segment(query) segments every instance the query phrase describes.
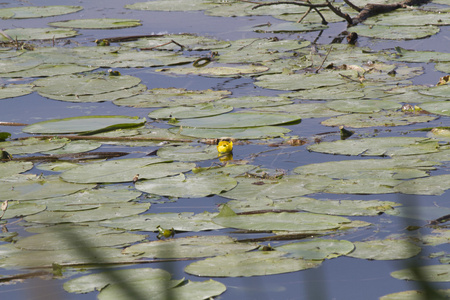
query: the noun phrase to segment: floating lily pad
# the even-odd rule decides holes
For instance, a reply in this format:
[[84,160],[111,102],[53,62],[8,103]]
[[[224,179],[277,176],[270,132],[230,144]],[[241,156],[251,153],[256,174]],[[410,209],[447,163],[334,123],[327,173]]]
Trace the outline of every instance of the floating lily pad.
[[165,281],[159,280],[148,280],[144,279],[127,283],[127,289],[123,288],[122,284],[118,283],[108,285],[106,288],[102,289],[98,297],[99,300],[125,300],[130,299],[130,290],[136,292],[139,298],[144,298],[148,297],[155,300],[166,300],[168,294],[175,299],[209,299],[217,296],[226,291],[226,286],[219,282],[210,279],[206,281],[201,282],[178,280]]
[[398,26],[408,26],[415,27],[413,26],[434,25],[442,26],[445,25],[450,25],[450,17],[447,13],[425,11],[413,9],[399,9],[394,12],[383,14],[369,18],[363,22],[367,25],[375,25]]
[[369,114],[365,114],[357,113],[333,117],[320,123],[326,126],[343,126],[355,128],[362,128],[378,126],[401,126],[424,122],[428,122],[433,120],[437,118],[436,116],[427,115],[423,114],[417,114],[413,113],[409,114],[399,111],[380,111]]
[[[403,280],[421,280],[432,282],[450,282],[450,264],[442,265],[432,265],[416,267],[414,270],[410,269],[405,269],[397,271],[392,272],[391,275],[392,277]],[[420,279],[418,278],[418,274],[420,274]]]
[[0,9],[0,17],[3,18],[21,19],[34,18],[40,18],[52,16],[68,14],[73,13],[79,11],[84,8],[80,6],[56,5],[54,6],[34,6],[16,7],[4,8]]
[[259,126],[261,127],[239,128],[216,128],[212,129],[208,128],[184,127],[177,127],[169,128],[170,132],[184,134],[182,135],[201,138],[214,138],[229,137],[237,139],[257,139],[271,137],[277,137],[282,136],[292,130],[283,127],[275,126]]
[[307,73],[301,74],[290,74],[286,75],[284,74],[264,75],[257,77],[256,85],[263,88],[279,90],[289,90],[296,91],[294,90],[312,89],[329,86],[335,86],[346,83],[346,81],[336,73],[330,72],[322,72],[318,74]]
[[40,205],[33,203],[28,203],[22,202],[22,203],[14,201],[10,201],[4,215],[3,215],[2,219],[18,218],[21,217],[38,213],[46,209],[46,205]]
[[62,119],[56,119],[35,123],[22,128],[23,132],[30,133],[51,134],[60,133],[79,133],[97,131],[108,131],[123,128],[127,128],[141,126],[146,122],[145,118],[141,119],[137,117],[119,116],[110,116],[107,115],[103,116],[88,116],[74,117]]
[[0,74],[0,77],[24,78],[29,77],[42,77],[72,74],[91,71],[98,67],[75,65],[77,64],[63,64],[59,65],[49,64],[41,64],[41,65],[25,70]]
[[446,190],[450,188],[450,174],[440,175],[432,176],[424,178],[415,179],[403,182],[394,188],[398,192],[406,194],[431,195],[439,195],[443,194]]
[[70,293],[85,293],[102,290],[107,285],[120,282],[125,283],[141,280],[144,278],[148,280],[153,279],[169,280],[171,277],[170,273],[162,269],[148,268],[140,268],[138,269],[127,269],[109,270],[104,272],[86,275],[65,282],[63,286],[66,291]]
[[168,146],[160,148],[157,152],[158,156],[164,159],[167,159],[181,161],[197,161],[213,159],[217,157],[217,149],[215,145],[194,145],[196,146],[188,145],[183,145],[179,146]]
[[355,26],[348,29],[348,31],[352,32],[356,32],[358,35],[367,37],[383,39],[400,40],[408,40],[425,38],[437,34],[439,31],[439,27],[431,25],[421,26],[394,26],[372,25],[368,26],[366,25],[358,24],[358,26]]
[[310,241],[286,244],[275,248],[276,250],[289,253],[287,257],[292,257],[310,260],[321,260],[335,258],[350,253],[355,248],[352,242],[344,240],[336,240],[319,239]]
[[108,76],[98,73],[97,74],[81,75],[64,75],[40,79],[34,81],[35,88],[39,93],[43,93],[47,95],[55,95],[59,96],[64,95],[72,96],[91,95],[99,94],[121,90],[137,86],[141,80],[136,77],[127,75],[117,76]]
[[114,104],[121,106],[140,107],[170,107],[184,105],[196,105],[194,104],[209,102],[221,99],[232,93],[225,90],[212,91],[214,90],[202,90],[196,91],[179,88],[155,88],[135,96],[126,98],[122,98],[114,101]]
[[158,1],[140,2],[136,3],[127,5],[125,5],[125,8],[132,9],[140,10],[163,11],[188,11],[203,10],[216,6],[210,2],[203,0],[192,0],[188,2],[181,0],[156,0]]
[[[155,50],[167,50],[171,51],[180,50],[184,50],[178,45],[182,45],[184,49],[195,51],[215,50],[230,47],[230,41],[222,41],[215,39],[203,36],[199,36],[191,34],[164,34],[166,35],[139,39],[136,41],[122,43],[122,45],[129,47],[136,48],[150,48],[158,46]],[[171,42],[176,40],[177,44]]]
[[329,26],[318,23],[314,24],[308,23],[303,23],[285,22],[287,23],[272,24],[265,26],[258,27],[253,31],[260,32],[283,33],[287,33],[306,32],[313,31],[324,30],[328,28],[328,27]]
[[278,274],[293,272],[318,267],[321,263],[321,261],[302,260],[298,259],[284,257],[283,253],[275,251],[259,251],[255,252],[232,254],[210,258],[192,263],[185,268],[185,272],[197,276],[220,277],[243,277],[258,276]]
[[[413,206],[404,206],[397,209],[393,211],[386,212],[391,215],[418,220],[429,222],[450,214],[450,208],[445,207],[431,206],[423,206],[419,209]],[[405,204],[406,204],[409,197],[405,199]]]
[[[337,228],[341,225],[350,222],[350,220],[343,217],[310,213],[289,213],[285,212],[279,213],[265,213],[245,215],[238,215],[233,212],[226,206],[224,206],[219,215],[213,218],[213,222],[225,227],[236,228],[250,230],[277,231],[309,231],[333,229]],[[222,213],[227,211],[230,210],[231,212],[227,214]]]
[[42,152],[44,154],[56,155],[59,154],[68,154],[77,153],[88,152],[99,148],[102,144],[94,141],[86,141],[81,140],[77,141],[72,141],[64,145],[63,147],[53,150]]
[[234,239],[228,236],[190,236],[190,237],[170,239],[136,244],[132,246],[128,247],[123,250],[125,254],[137,254],[151,258],[195,258],[222,255],[232,253],[246,252],[252,250],[260,246],[254,243],[239,243]]
[[262,107],[266,107],[279,106],[288,104],[292,104],[293,102],[284,98],[280,97],[260,96],[242,96],[244,97],[230,98],[223,99],[219,102],[222,104],[231,106],[235,108],[243,108]]
[[427,89],[420,90],[419,93],[422,94],[432,96],[440,97],[444,97],[447,99],[450,92],[450,84],[445,84],[443,85],[431,87]]
[[420,107],[425,110],[432,113],[445,116],[450,116],[450,101],[439,101],[437,102],[426,102],[421,104]]
[[83,29],[112,29],[123,28],[141,26],[140,20],[128,19],[100,18],[102,19],[79,19],[48,23],[48,25],[56,27],[76,28]]
[[170,161],[158,158],[132,158],[128,159],[112,160],[104,162],[100,162],[84,165],[67,171],[60,175],[62,179],[69,182],[86,183],[90,183],[105,182],[109,183],[114,182],[131,182],[136,174],[139,174],[139,179],[149,179],[163,177],[177,174],[181,172],[185,172],[193,168],[196,165],[192,163],[170,163]]
[[22,173],[27,171],[33,168],[33,163],[31,162],[10,161],[9,161],[8,162],[0,163],[0,178],[3,178],[8,177],[12,175]]
[[152,111],[148,116],[154,119],[169,119],[173,118],[177,119],[194,118],[204,117],[217,115],[232,111],[233,107],[226,105],[217,104],[213,103],[206,103],[204,104],[200,104],[193,106],[178,106],[160,109]]
[[209,213],[207,212],[196,214],[185,212],[179,213],[144,214],[135,216],[120,218],[116,218],[109,220],[101,221],[100,226],[126,229],[127,230],[131,230],[148,231],[152,232],[157,230],[158,225],[164,228],[174,228],[175,231],[189,231],[196,232],[200,231],[222,229],[223,227],[212,222],[211,218],[217,215],[217,213]]
[[264,113],[252,112],[237,112],[235,113],[231,113],[223,114],[218,116],[201,118],[180,120],[176,125],[185,127],[214,128],[234,128],[257,127],[262,126],[284,124],[286,123],[297,122],[302,119],[298,116],[294,116],[287,114]]
[[181,175],[170,177],[136,182],[135,188],[148,193],[164,196],[186,198],[198,198],[221,193],[221,192],[229,190],[235,187],[237,183],[236,180],[231,177],[225,175],[205,176],[193,176],[187,177],[182,174]]
[[306,165],[298,167],[293,170],[296,173],[306,175],[306,174],[323,175],[327,176],[331,178],[340,179],[382,178],[403,179],[407,179],[419,177],[424,177],[428,176],[427,171],[433,170],[436,163],[431,161],[424,161],[417,159],[412,159],[408,157],[407,159],[375,159],[353,160],[333,161]]
[[33,92],[32,88],[33,86],[29,84],[10,84],[12,85],[2,86],[0,88],[0,99],[4,99],[17,97],[29,94]]
[[364,97],[364,93],[362,88],[356,84],[348,83],[344,85],[332,86],[326,86],[317,88],[301,90],[294,92],[283,94],[283,97],[287,97],[289,99],[294,99],[321,100],[332,100],[349,99],[353,100]]
[[20,239],[14,246],[18,248],[28,250],[58,250],[82,248],[102,247],[109,246],[122,246],[140,241],[145,239],[145,235],[127,233],[99,227],[76,227],[74,226],[70,227],[64,226],[60,228],[56,226],[52,227],[49,227],[46,232],[33,235]]
[[351,155],[374,156],[387,156],[404,155],[421,154],[438,152],[438,142],[427,138],[413,137],[382,137],[380,138],[371,138],[353,139],[341,140],[330,142],[324,142],[308,146],[308,150],[313,151],[332,154]]
[[304,187],[312,191],[321,192],[340,194],[376,194],[393,193],[395,192],[394,187],[402,182],[402,180],[393,179],[387,178],[364,178],[360,179],[334,180],[330,183],[323,181],[319,181],[308,184]]
[[40,177],[30,178],[26,177],[24,178],[20,177],[14,180],[10,179],[7,181],[2,181],[0,185],[0,200],[28,200],[58,197],[74,193],[80,190],[93,188],[96,185],[86,184],[76,184],[65,182],[56,177],[38,178]]
[[405,49],[400,47],[396,47],[393,54],[390,58],[397,61],[412,62],[422,62],[426,63],[431,62],[441,62],[450,61],[450,53],[439,52],[435,51],[420,51]]
[[111,204],[102,204],[94,208],[85,210],[73,211],[44,211],[40,213],[26,217],[28,222],[51,224],[66,223],[75,223],[97,221],[113,218],[124,217],[133,215],[137,215],[146,211],[150,208],[150,203],[113,203]]
[[[15,40],[23,41],[38,40],[48,40],[64,38],[71,37],[78,35],[77,31],[71,29],[61,28],[16,28],[12,29],[8,29],[4,30],[5,33]],[[0,34],[0,41],[9,41],[7,38]]]
[[[386,295],[379,298],[381,300],[423,300],[424,298],[424,291],[420,290],[409,290],[407,291],[399,292]],[[448,298],[450,297],[450,289],[444,290],[440,289],[438,290],[433,290],[433,296],[436,293],[441,296],[439,298],[443,299]]]
[[334,110],[342,112],[347,112],[347,113],[351,112],[360,113],[369,113],[378,112],[382,110],[396,109],[400,109],[401,105],[398,102],[386,100],[356,100],[351,99],[347,100],[338,100],[332,101],[327,103],[326,106]]
[[68,140],[64,139],[60,139],[44,140],[32,138],[29,138],[24,140],[10,141],[0,142],[0,148],[2,148],[12,155],[19,154],[26,154],[43,152],[57,149],[61,148],[67,144]]
[[420,253],[421,248],[410,242],[403,240],[393,240],[387,239],[385,240],[375,240],[364,242],[354,242],[355,250],[347,255],[351,257],[363,259],[378,260],[388,260],[405,259],[413,257]]
[[300,115],[303,119],[310,118],[315,118],[328,117],[335,116],[341,114],[341,113],[334,110],[330,109],[323,103],[297,103],[293,104],[273,107],[261,108],[255,108],[255,110],[260,111],[266,112],[287,113],[295,115]]
[[183,67],[173,68],[157,69],[156,72],[160,72],[172,74],[183,75],[196,75],[218,77],[230,77],[255,74],[261,73],[268,70],[269,68],[264,66],[256,65],[220,65],[210,64],[202,68],[190,67]]

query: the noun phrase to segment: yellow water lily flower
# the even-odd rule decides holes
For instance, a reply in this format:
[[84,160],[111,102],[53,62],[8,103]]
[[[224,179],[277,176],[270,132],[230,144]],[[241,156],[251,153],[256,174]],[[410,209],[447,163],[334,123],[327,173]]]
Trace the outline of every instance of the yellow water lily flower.
[[232,141],[220,141],[217,146],[217,149],[219,153],[228,153],[232,152],[233,146],[233,145]]

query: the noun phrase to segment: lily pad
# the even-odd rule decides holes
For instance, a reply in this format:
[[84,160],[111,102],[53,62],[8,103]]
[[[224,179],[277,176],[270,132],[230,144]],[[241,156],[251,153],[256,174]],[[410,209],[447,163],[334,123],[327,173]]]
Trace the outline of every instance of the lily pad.
[[[166,50],[173,51],[182,50],[179,45],[182,45],[185,50],[196,51],[215,50],[230,47],[230,41],[222,41],[208,37],[203,36],[199,36],[192,34],[165,34],[162,36],[158,36],[146,38],[141,38],[136,41],[126,42],[121,45],[134,48],[150,48],[158,46],[155,50]],[[176,40],[177,44],[171,42]]]
[[158,156],[164,159],[167,159],[181,161],[197,161],[213,159],[217,157],[217,149],[215,145],[194,145],[196,146],[188,145],[168,146],[160,148],[157,152]]
[[35,123],[22,128],[23,132],[29,133],[52,134],[59,133],[57,134],[66,133],[83,133],[95,131],[108,131],[123,128],[127,128],[141,126],[146,122],[145,118],[141,119],[137,117],[119,116],[110,116],[107,115],[103,116],[89,116],[73,117],[62,119],[56,119]]
[[385,240],[375,240],[364,242],[354,242],[355,250],[347,255],[351,257],[363,259],[378,260],[390,260],[405,259],[413,257],[420,253],[421,248],[410,242],[403,240],[393,240],[387,239]]
[[[424,300],[424,291],[420,290],[410,290],[401,292],[395,293],[393,293],[383,296],[378,299],[383,300]],[[444,299],[450,297],[450,289],[444,290],[440,289],[438,290],[433,290],[433,296],[436,293],[441,296],[438,298]]]
[[444,97],[446,101],[447,98],[448,100],[448,96],[450,92],[450,84],[443,84],[445,85],[436,86],[421,90],[418,92],[421,94],[438,97]]
[[2,219],[18,218],[21,217],[38,213],[45,210],[47,206],[33,203],[28,203],[22,202],[22,203],[14,201],[10,201],[4,215],[3,215]]
[[323,103],[297,103],[293,104],[274,107],[256,108],[254,110],[266,112],[287,113],[295,115],[300,115],[303,119],[310,118],[317,118],[335,116],[341,114],[341,113],[334,110],[330,109]]
[[17,97],[29,94],[33,92],[32,88],[33,86],[29,84],[9,84],[11,85],[1,86],[0,89],[0,99],[5,99]]
[[266,26],[262,26],[255,29],[254,31],[268,33],[266,32],[277,33],[287,33],[306,32],[322,30],[326,30],[329,26],[318,23],[314,24],[315,23],[304,23],[284,22],[286,23],[271,24]]
[[186,212],[177,213],[143,214],[136,216],[118,218],[102,221],[100,224],[101,226],[126,229],[127,230],[135,230],[152,232],[157,230],[158,225],[164,228],[174,228],[175,231],[187,231],[196,232],[200,231],[222,229],[223,227],[212,222],[211,219],[218,214],[205,212],[197,214]]
[[421,104],[420,107],[425,110],[432,113],[445,116],[450,116],[450,101],[438,101],[436,102],[426,102]]
[[191,236],[189,237],[171,239],[141,243],[128,247],[123,250],[123,253],[128,254],[137,254],[151,258],[197,258],[202,257],[223,255],[231,253],[247,252],[260,246],[254,243],[239,243],[234,239],[228,236]]
[[[8,29],[4,30],[5,33],[15,40],[21,41],[40,40],[48,40],[64,38],[77,36],[78,35],[77,31],[71,29],[61,28],[51,28],[20,28]],[[0,34],[0,41],[9,41],[7,38]]]
[[212,129],[208,128],[184,127],[177,127],[169,128],[170,132],[184,134],[182,135],[200,138],[214,138],[229,137],[237,139],[256,139],[272,137],[277,137],[282,136],[292,130],[283,127],[275,126],[259,126],[261,127],[239,128],[216,128]]
[[314,268],[320,265],[321,261],[302,260],[298,259],[284,257],[282,252],[274,251],[258,251],[256,252],[240,253],[214,257],[192,263],[185,268],[185,272],[197,276],[220,277],[244,277],[270,275],[287,273]]
[[139,174],[139,179],[150,179],[174,175],[181,172],[185,172],[193,168],[196,165],[192,163],[170,163],[170,161],[158,158],[129,158],[131,159],[109,160],[111,161],[93,163],[77,167],[69,170],[60,175],[62,179],[69,182],[86,183],[90,183],[105,182],[109,183],[114,182],[131,182],[136,174]]
[[171,177],[142,181],[138,181],[135,186],[138,190],[149,193],[164,196],[186,198],[198,198],[221,193],[221,192],[229,190],[235,187],[237,183],[236,180],[231,177],[225,175],[205,176],[191,176],[187,177],[182,174]]
[[91,141],[86,141],[80,140],[78,141],[72,141],[64,145],[63,147],[53,150],[42,152],[44,154],[51,154],[49,155],[80,153],[84,152],[88,152],[99,148],[102,144],[97,142]]
[[450,16],[447,14],[439,12],[435,12],[425,11],[413,9],[399,9],[393,12],[386,14],[382,14],[368,19],[364,21],[364,24],[369,25],[375,25],[398,26],[412,26],[437,25],[437,26],[450,25]]
[[403,182],[394,188],[398,192],[406,194],[431,195],[439,195],[443,194],[446,190],[450,188],[450,174],[440,175],[432,176],[424,178],[415,179]]
[[33,168],[33,163],[31,162],[10,161],[9,161],[0,164],[0,178],[3,178],[8,177],[12,175],[22,173],[27,171]]
[[154,88],[132,97],[118,99],[114,101],[114,104],[121,106],[139,107],[137,108],[146,107],[170,107],[184,105],[193,105],[201,103],[209,102],[224,98],[232,92],[224,90],[212,91],[214,90],[200,90],[196,91],[192,90],[188,90],[181,88]]
[[367,37],[383,39],[400,40],[408,40],[425,38],[436,34],[440,31],[439,27],[431,25],[421,26],[397,26],[369,25],[371,26],[366,25],[358,24],[360,25],[349,28],[348,31],[352,32],[356,32],[358,35]]
[[230,98],[223,99],[219,102],[223,105],[227,105],[231,106],[235,108],[244,108],[263,107],[282,106],[280,105],[292,104],[293,102],[282,97],[258,96],[242,96],[244,97]]
[[204,0],[192,0],[188,2],[181,0],[155,0],[157,1],[141,2],[125,5],[125,8],[130,9],[142,10],[161,11],[187,11],[204,10],[215,6],[214,4],[208,1]]
[[149,280],[154,279],[169,280],[171,277],[170,273],[162,269],[148,268],[140,268],[138,269],[126,269],[110,270],[103,272],[82,276],[65,282],[63,286],[66,291],[70,293],[86,293],[95,291],[99,291],[106,287],[107,285],[121,282],[122,283],[126,283],[144,279]]
[[140,20],[128,19],[100,18],[102,19],[80,19],[55,22],[48,23],[48,25],[56,27],[74,28],[85,29],[112,29],[132,27],[141,26]]
[[264,75],[257,77],[255,84],[257,86],[268,89],[283,90],[292,90],[292,91],[308,89],[313,89],[330,86],[335,86],[346,83],[346,81],[336,73],[330,72],[324,72],[317,74],[308,73],[298,74],[284,74]]
[[333,117],[320,123],[326,126],[343,126],[355,128],[362,128],[378,126],[382,126],[386,127],[393,126],[401,126],[431,121],[437,118],[436,116],[433,116],[421,114],[414,114],[416,113],[409,114],[399,111],[380,111],[369,114],[363,113],[364,114],[359,113],[344,115]]
[[196,75],[216,77],[230,77],[246,75],[257,74],[269,70],[269,68],[264,66],[256,65],[220,65],[210,64],[202,68],[189,67],[167,68],[154,70],[157,72],[160,72],[179,75]]
[[58,139],[44,140],[33,138],[29,138],[24,140],[10,141],[0,142],[0,148],[2,148],[12,155],[19,154],[26,154],[43,152],[58,149],[64,147],[69,141],[65,139]]
[[398,102],[385,100],[356,100],[350,99],[348,100],[337,100],[329,102],[326,105],[327,107],[337,111],[344,112],[365,113],[369,113],[378,112],[382,110],[396,109],[400,109],[402,107]]
[[194,118],[205,117],[217,115],[229,112],[233,110],[233,107],[226,105],[217,104],[213,103],[207,103],[203,104],[199,104],[194,106],[178,106],[160,109],[152,111],[148,116],[154,119],[169,119],[173,118],[177,119]]
[[[422,280],[432,282],[450,282],[450,264],[436,265],[421,266],[414,269],[415,270],[409,269],[405,269],[397,271],[392,272],[391,275],[392,277],[403,280]],[[420,279],[418,278],[417,274],[420,274]]]
[[264,113],[252,112],[238,112],[232,113],[223,114],[218,116],[201,118],[180,120],[177,124],[177,126],[207,128],[236,128],[255,127],[271,125],[276,125],[300,121],[302,119],[298,116],[294,116],[287,114]]
[[352,242],[344,240],[338,240],[318,239],[305,242],[292,243],[283,245],[275,248],[277,249],[275,250],[289,253],[287,257],[292,257],[310,260],[321,260],[335,258],[350,253],[355,248]]
[[339,140],[331,142],[324,142],[308,146],[308,150],[313,151],[332,154],[351,155],[374,156],[388,156],[405,155],[422,154],[438,152],[438,142],[427,138],[413,137],[379,137],[377,138],[369,138],[355,139]]
[[57,5],[52,6],[34,6],[16,7],[4,8],[0,9],[0,17],[3,18],[21,19],[34,18],[41,18],[45,17],[61,15],[73,13],[79,11],[83,9],[83,7],[79,6]]
[[97,67],[87,66],[83,66],[75,64],[62,64],[58,65],[50,64],[42,64],[32,68],[28,69],[19,71],[0,74],[0,77],[24,78],[31,77],[42,77],[62,75],[72,74],[91,71],[98,68]]

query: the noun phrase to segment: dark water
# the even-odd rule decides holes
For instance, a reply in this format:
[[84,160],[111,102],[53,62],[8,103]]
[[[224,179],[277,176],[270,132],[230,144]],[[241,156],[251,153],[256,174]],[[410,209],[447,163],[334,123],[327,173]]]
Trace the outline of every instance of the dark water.
[[[411,260],[397,261],[371,261],[342,257],[326,261],[317,269],[293,273],[260,277],[240,278],[215,278],[227,286],[227,291],[218,299],[337,299],[341,300],[358,299],[376,299],[387,294],[416,288],[414,282],[400,281],[389,276],[390,272],[403,268]],[[205,16],[202,12],[157,12],[126,10],[123,5],[141,1],[73,1],[3,1],[0,7],[61,4],[84,6],[84,10],[75,14],[40,19],[18,20],[0,20],[1,29],[17,27],[45,27],[47,23],[75,18],[130,18],[142,20],[143,26],[117,30],[78,30],[82,35],[73,39],[82,44],[94,45],[93,41],[100,38],[161,33],[194,33],[224,40],[235,40],[245,38],[274,36],[274,34],[263,34],[240,30],[242,28],[270,22],[274,24],[280,21],[267,16],[257,17],[221,18]],[[0,101],[0,111],[1,121],[32,123],[48,119],[85,115],[107,114],[146,117],[150,109],[118,107],[110,102],[81,104],[49,100],[34,93],[26,96]],[[122,69],[120,73],[138,76],[148,88],[175,87],[190,89],[226,89],[233,92],[233,96],[256,95],[272,95],[280,93],[255,87],[251,78],[239,78],[169,77],[157,74],[150,69]],[[263,167],[290,170],[300,165],[331,160],[352,159],[353,157],[334,156],[308,152],[304,147],[276,148],[256,145],[242,146],[234,159],[248,159],[251,154],[272,150],[256,157],[252,162]],[[0,299],[69,299],[80,300],[96,298],[96,293],[81,295],[68,294],[62,288],[62,284],[66,279],[47,280],[33,279],[21,284],[0,287]],[[447,52],[450,44],[450,31],[448,27],[441,27],[440,33],[428,39],[409,41],[376,41],[360,37],[359,46],[368,46],[375,50],[387,49],[399,46],[409,49]],[[197,199],[181,199],[174,203],[152,205],[151,212],[216,211],[218,205],[228,200],[218,196]],[[405,227],[399,218],[386,215],[376,219],[367,217],[357,219],[376,223],[377,228],[362,229],[344,239],[361,240],[372,237],[382,238]],[[325,45],[346,28],[346,23],[331,24],[331,28],[321,33],[315,32],[304,34],[286,35],[276,34],[282,38],[294,38],[300,37]],[[304,119],[301,124],[290,126],[292,134],[307,137],[334,130],[319,124],[324,119]],[[319,195],[309,195],[314,198],[400,201],[398,195]],[[425,67],[426,73],[412,80],[416,84],[434,85],[444,73],[435,71],[432,64],[411,64]],[[197,280],[207,280],[186,274],[182,270],[190,262],[177,262],[168,264],[152,264],[151,267],[168,268],[174,272],[173,277]],[[449,208],[450,191],[441,196],[421,196],[414,199],[420,207],[429,206],[434,202]],[[380,136],[395,135],[422,125],[413,125],[404,128],[398,127],[391,132],[382,132]],[[15,137],[24,136],[20,127],[0,127],[0,131],[8,131]],[[430,123],[428,127],[450,125],[439,119]],[[433,248],[434,252],[450,250],[448,244]],[[359,130],[360,135],[373,133],[373,128]],[[0,270],[1,275],[13,274],[17,271]],[[9,227],[10,231],[22,231],[19,225]],[[448,165],[432,175],[448,172]],[[419,256],[424,257],[428,254],[425,248]],[[449,284],[438,284],[443,288],[450,288]],[[436,259],[428,259],[428,263],[437,263]],[[239,234],[230,233],[231,236],[239,238]],[[414,133],[413,135],[423,136],[423,133]]]

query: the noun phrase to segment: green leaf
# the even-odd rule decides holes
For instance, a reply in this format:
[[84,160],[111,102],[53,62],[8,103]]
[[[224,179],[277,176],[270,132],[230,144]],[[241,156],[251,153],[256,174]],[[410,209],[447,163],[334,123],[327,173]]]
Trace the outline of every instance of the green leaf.
[[0,9],[0,17],[3,18],[23,19],[30,18],[39,18],[60,15],[68,14],[73,13],[79,11],[84,8],[80,6],[56,5],[54,6],[30,6],[14,7],[4,8]]
[[[432,282],[450,282],[450,264],[445,265],[435,265],[421,266],[414,269],[405,269],[397,271],[392,272],[391,275],[392,277],[403,280],[415,280],[413,281],[422,280]],[[420,274],[420,279],[419,279],[417,274]]]
[[385,240],[373,240],[365,242],[354,242],[355,250],[347,255],[351,257],[363,259],[378,260],[390,260],[405,259],[413,257],[420,253],[421,248],[407,241],[403,240],[393,240],[387,239]]
[[[21,41],[40,40],[48,40],[64,38],[71,37],[78,35],[77,31],[69,29],[61,28],[51,28],[20,28],[8,29],[4,30],[5,33],[15,40]],[[0,41],[9,41],[7,38],[0,34]]]
[[52,22],[48,23],[48,25],[56,27],[79,28],[80,29],[112,29],[123,28],[141,26],[140,20],[128,19],[100,18],[102,19],[81,19],[71,20],[56,22]]
[[277,247],[276,246],[276,250],[289,253],[288,257],[292,257],[310,260],[321,260],[335,258],[340,256],[345,255],[354,250],[354,244],[345,240],[343,240],[315,239],[310,241],[294,243],[287,244]]
[[356,32],[358,35],[373,38],[385,39],[396,40],[409,40],[425,38],[436,34],[440,31],[439,27],[431,25],[423,26],[390,26],[376,25],[370,26],[359,24],[360,25],[349,28],[349,32]]

